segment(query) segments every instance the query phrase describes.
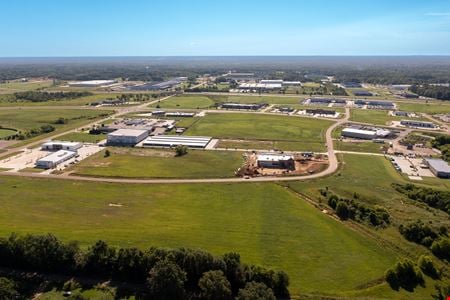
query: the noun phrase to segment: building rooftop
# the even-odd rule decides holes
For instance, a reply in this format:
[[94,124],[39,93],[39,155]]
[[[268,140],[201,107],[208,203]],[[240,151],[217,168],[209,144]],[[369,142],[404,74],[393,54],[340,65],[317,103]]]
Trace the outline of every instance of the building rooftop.
[[441,172],[450,173],[450,167],[447,162],[441,159],[435,159],[427,158],[429,159],[425,159],[429,166],[436,170],[437,172]]
[[283,161],[293,159],[293,156],[291,155],[281,154],[275,153],[277,154],[267,153],[257,154],[257,161]]
[[69,147],[72,147],[81,145],[81,143],[79,142],[60,141],[49,141],[44,143],[43,142],[42,146],[46,146],[61,145]]
[[360,129],[356,128],[348,127],[342,130],[342,132],[347,132],[363,134],[370,135],[376,135],[376,131]]
[[43,162],[51,162],[56,163],[67,158],[73,157],[76,153],[77,152],[64,150],[60,150],[58,151],[53,153],[40,159],[38,159],[38,161]]
[[131,129],[119,129],[107,135],[116,136],[139,136],[144,133],[147,133],[148,131],[149,130]]

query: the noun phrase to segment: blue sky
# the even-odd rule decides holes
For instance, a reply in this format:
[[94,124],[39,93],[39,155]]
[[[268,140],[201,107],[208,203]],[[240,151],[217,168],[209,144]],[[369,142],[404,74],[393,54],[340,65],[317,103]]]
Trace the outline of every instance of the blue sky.
[[154,56],[177,55],[450,55],[450,0],[444,0],[324,0],[320,1],[288,0],[230,0],[224,1],[202,0],[131,0],[127,1],[105,0],[0,0],[0,57],[43,56]]

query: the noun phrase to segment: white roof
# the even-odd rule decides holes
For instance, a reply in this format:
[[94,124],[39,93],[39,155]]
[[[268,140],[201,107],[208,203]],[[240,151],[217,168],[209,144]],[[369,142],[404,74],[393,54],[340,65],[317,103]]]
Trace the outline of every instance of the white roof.
[[376,135],[376,131],[368,130],[359,129],[355,128],[347,127],[342,130],[343,134],[344,132],[349,133],[354,133],[368,135]]
[[86,81],[79,81],[69,82],[69,85],[99,85],[115,83],[117,81],[113,80],[90,80]]
[[42,146],[49,146],[60,145],[68,147],[73,147],[80,146],[83,144],[79,142],[60,141],[47,141],[49,142],[45,142]]
[[153,136],[146,139],[143,143],[143,145],[150,145],[169,146],[182,145],[194,147],[205,147],[209,143],[212,138],[203,136],[190,136],[162,135],[157,136]]
[[240,85],[239,88],[258,88],[269,89],[282,88],[282,84],[280,83],[266,83],[268,84],[262,83],[244,83]]
[[431,167],[437,171],[437,172],[450,173],[450,167],[447,162],[441,159],[425,159],[426,161],[430,166]]
[[75,154],[76,156],[76,152],[72,151],[63,150],[59,150],[59,151],[53,153],[38,160],[38,162],[51,162],[56,163],[66,159],[74,156]]
[[148,133],[148,130],[134,129],[119,129],[107,135],[116,136],[139,136],[143,134]]
[[257,157],[257,161],[283,161],[293,159],[293,156],[291,155],[279,154],[263,153],[265,154],[258,154]]

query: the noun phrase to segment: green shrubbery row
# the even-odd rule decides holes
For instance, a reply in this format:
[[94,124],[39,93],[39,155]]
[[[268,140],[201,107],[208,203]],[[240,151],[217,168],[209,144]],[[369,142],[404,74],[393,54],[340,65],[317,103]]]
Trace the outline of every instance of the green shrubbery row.
[[419,187],[415,185],[409,183],[404,185],[393,183],[392,186],[399,192],[406,195],[409,199],[419,201],[424,203],[431,207],[439,209],[449,214],[450,214],[450,191],[442,191],[436,190],[429,188]]

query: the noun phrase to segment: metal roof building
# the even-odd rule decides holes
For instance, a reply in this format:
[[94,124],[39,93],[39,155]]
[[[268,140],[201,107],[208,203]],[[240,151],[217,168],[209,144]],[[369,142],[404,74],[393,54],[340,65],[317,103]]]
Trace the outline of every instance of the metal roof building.
[[148,138],[143,142],[143,146],[154,147],[172,147],[182,145],[192,148],[205,148],[211,140],[211,137],[197,136],[190,136],[162,135],[157,136],[153,136]]
[[49,169],[55,168],[57,165],[74,157],[77,155],[77,152],[72,151],[60,150],[56,152],[55,152],[36,161],[36,165],[38,168]]
[[135,145],[146,138],[149,134],[148,130],[134,129],[119,129],[113,132],[112,132],[107,135],[107,144],[112,145]]
[[258,167],[263,168],[291,169],[295,169],[295,165],[294,158],[292,155],[280,154],[276,153],[263,153],[257,155],[256,159]]
[[76,151],[80,148],[82,147],[82,143],[78,142],[57,141],[56,141],[50,141],[41,145],[41,149],[44,150],[50,151],[59,150],[63,150]]
[[447,162],[441,159],[424,159],[425,162],[429,167],[432,173],[436,176],[442,178],[450,178],[450,167]]
[[426,121],[410,120],[401,120],[400,123],[401,125],[413,127],[430,128],[435,128],[437,127],[434,123]]
[[348,127],[343,129],[341,135],[345,137],[355,138],[362,139],[366,139],[370,140],[376,138],[377,136],[377,131],[359,129],[355,128]]

